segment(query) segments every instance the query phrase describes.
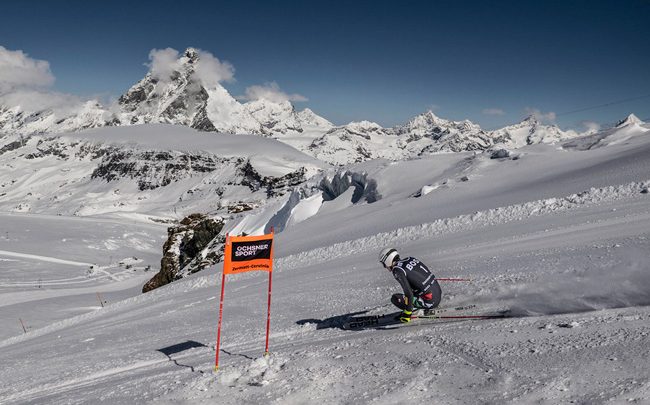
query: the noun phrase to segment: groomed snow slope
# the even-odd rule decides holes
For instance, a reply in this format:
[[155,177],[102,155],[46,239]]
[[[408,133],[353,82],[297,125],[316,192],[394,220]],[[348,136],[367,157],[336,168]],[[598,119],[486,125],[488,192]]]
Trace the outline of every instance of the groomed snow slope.
[[159,267],[161,247],[165,240],[167,225],[141,222],[135,220],[0,213],[1,232],[0,241],[0,340],[23,332],[18,319],[23,318],[27,330],[39,328],[59,320],[100,308],[100,299],[112,303],[139,294],[143,285]]
[[[250,273],[227,278],[220,372],[212,373],[220,277],[220,266],[167,286],[0,342],[0,403],[185,403],[189,404],[294,403],[404,403],[414,401],[446,404],[471,403],[647,403],[650,399],[650,371],[647,367],[650,326],[650,199],[647,189],[650,177],[650,140],[641,135],[591,151],[566,151],[543,145],[522,149],[519,160],[490,160],[479,155],[445,155],[400,163],[374,162],[365,166],[376,181],[381,200],[371,204],[336,203],[344,209],[325,210],[277,234],[272,317],[271,358],[262,359],[267,275]],[[427,262],[438,276],[472,277],[472,283],[445,283],[443,307],[475,304],[479,307],[507,306],[520,317],[510,319],[436,323],[390,330],[344,331],[335,327],[337,320],[358,312],[377,313],[392,311],[388,297],[400,289],[394,279],[376,263],[377,251],[388,244]],[[411,197],[427,185],[435,189],[420,198]]]

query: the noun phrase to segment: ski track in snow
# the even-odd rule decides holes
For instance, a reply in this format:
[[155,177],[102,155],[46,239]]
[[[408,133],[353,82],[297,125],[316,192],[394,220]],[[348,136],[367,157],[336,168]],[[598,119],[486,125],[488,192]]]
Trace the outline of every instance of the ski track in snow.
[[[0,308],[7,306],[46,299],[84,294],[89,294],[93,295],[99,292],[105,293],[113,291],[119,291],[131,287],[136,287],[141,285],[150,279],[150,275],[141,275],[133,276],[131,272],[128,278],[120,279],[114,279],[112,283],[108,284],[92,284],[85,287],[65,288],[49,289],[45,288],[37,290],[31,290],[28,295],[23,292],[10,292],[0,294]],[[104,277],[89,279],[87,283],[96,282],[103,279]],[[82,283],[69,283],[67,282],[62,285],[73,285]],[[42,283],[44,287],[52,286],[53,284]],[[56,322],[49,324],[52,325],[56,324]]]
[[3,400],[12,401],[28,401],[38,399],[42,401],[43,397],[51,396],[71,390],[76,390],[97,384],[103,379],[107,379],[116,375],[139,370],[137,369],[148,368],[159,364],[168,362],[167,358],[150,361],[141,361],[125,366],[112,368],[88,375],[81,378],[75,378],[66,380],[52,384],[46,384],[30,390],[26,390],[15,394],[4,397]]
[[88,263],[80,262],[61,259],[45,256],[30,254],[20,253],[0,250],[0,255],[12,257],[17,257],[25,259],[41,261],[60,264],[64,264],[73,266],[86,267],[92,266],[94,264]]

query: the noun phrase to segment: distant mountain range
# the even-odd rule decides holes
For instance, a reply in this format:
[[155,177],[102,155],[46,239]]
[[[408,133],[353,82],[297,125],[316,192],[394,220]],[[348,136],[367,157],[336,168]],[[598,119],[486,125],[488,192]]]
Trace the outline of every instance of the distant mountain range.
[[346,164],[380,157],[396,160],[440,152],[454,152],[503,148],[517,148],[528,144],[557,142],[586,134],[573,131],[564,131],[554,125],[544,125],[531,115],[519,123],[488,132],[469,120],[453,121],[437,117],[431,110],[417,116],[404,125],[388,128],[366,121],[354,122],[338,127],[309,109],[297,111],[289,101],[280,102],[262,99],[241,103],[218,83],[208,84],[195,72],[201,53],[190,47],[178,59],[177,67],[168,78],[158,78],[149,73],[120,97],[116,105],[107,108],[94,100],[79,105],[77,109],[63,113],[54,110],[26,111],[19,106],[0,105],[0,133],[26,136],[80,131],[84,129],[108,126],[123,126],[153,123],[162,123],[187,126],[201,131],[237,134],[252,134],[275,138],[303,152],[332,164]]

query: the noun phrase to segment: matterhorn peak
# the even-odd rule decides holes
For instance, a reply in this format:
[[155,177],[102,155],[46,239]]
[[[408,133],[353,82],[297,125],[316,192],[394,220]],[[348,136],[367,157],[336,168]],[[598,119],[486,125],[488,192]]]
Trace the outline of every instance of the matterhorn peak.
[[195,62],[200,58],[199,52],[196,48],[190,47],[189,47],[184,51],[184,56],[188,58],[190,61]]
[[644,122],[643,121],[639,119],[634,113],[628,115],[625,119],[618,122],[616,126],[618,128],[624,127],[630,125],[637,124],[641,124]]

